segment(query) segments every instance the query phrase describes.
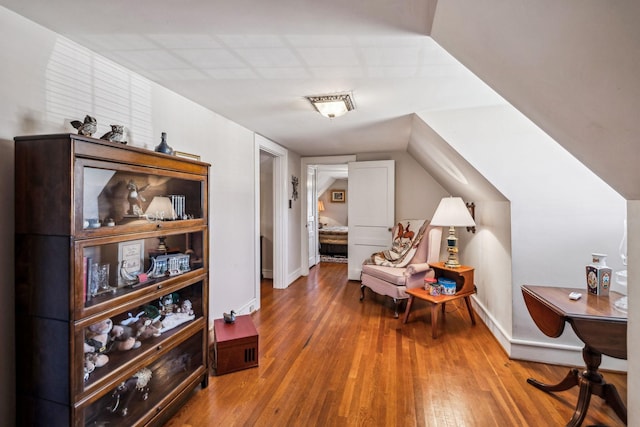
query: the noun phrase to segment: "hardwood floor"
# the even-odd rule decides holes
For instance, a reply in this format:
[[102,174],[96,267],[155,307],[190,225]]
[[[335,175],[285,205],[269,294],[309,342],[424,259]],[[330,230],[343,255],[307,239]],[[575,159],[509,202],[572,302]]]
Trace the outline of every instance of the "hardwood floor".
[[[578,393],[577,387],[551,396],[525,383],[528,377],[551,383],[559,382],[569,370],[565,367],[510,360],[480,319],[472,328],[463,303],[447,306],[447,314],[437,339],[431,339],[430,312],[425,302],[416,301],[407,325],[394,318],[390,299],[377,296],[367,290],[364,302],[359,301],[360,283],[346,280],[346,264],[323,263],[311,269],[309,277],[297,279],[287,290],[274,290],[270,281],[262,282],[261,310],[252,315],[259,334],[259,367],[211,378],[208,388],[196,391],[187,403],[166,425],[170,427],[205,426],[553,426],[564,426],[572,416]],[[601,398],[593,396],[584,425],[618,426],[623,424]],[[622,398],[626,402],[627,391],[625,374],[605,372],[605,379],[616,386]]]

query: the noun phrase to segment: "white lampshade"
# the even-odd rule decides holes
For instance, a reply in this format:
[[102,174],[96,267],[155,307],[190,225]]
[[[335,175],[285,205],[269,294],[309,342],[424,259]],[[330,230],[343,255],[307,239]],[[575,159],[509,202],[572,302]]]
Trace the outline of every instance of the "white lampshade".
[[458,197],[446,197],[441,200],[431,220],[430,224],[434,226],[463,227],[471,227],[476,225],[462,198]]
[[164,220],[176,220],[176,213],[170,198],[162,196],[155,196],[149,205],[145,213],[149,219]]

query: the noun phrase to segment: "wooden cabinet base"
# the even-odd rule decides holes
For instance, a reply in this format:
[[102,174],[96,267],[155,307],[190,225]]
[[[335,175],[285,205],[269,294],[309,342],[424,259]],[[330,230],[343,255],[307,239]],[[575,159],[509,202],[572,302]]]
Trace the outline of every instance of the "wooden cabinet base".
[[237,316],[235,323],[225,323],[223,319],[218,319],[214,320],[214,328],[215,338],[213,347],[214,357],[214,366],[216,375],[221,375],[241,370],[258,366],[258,334],[250,315]]

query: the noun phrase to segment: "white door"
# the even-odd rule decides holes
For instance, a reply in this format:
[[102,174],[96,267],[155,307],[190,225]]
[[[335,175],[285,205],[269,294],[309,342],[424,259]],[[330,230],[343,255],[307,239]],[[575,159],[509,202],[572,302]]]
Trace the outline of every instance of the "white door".
[[348,280],[360,280],[362,261],[374,253],[389,248],[392,242],[391,231],[394,225],[395,193],[395,165],[393,160],[385,161],[353,162],[348,163],[348,225],[349,229],[348,238]]
[[308,236],[309,249],[308,266],[311,267],[315,265],[319,262],[319,253],[317,231],[317,193],[316,186],[317,168],[314,166],[307,166],[307,189],[307,206],[306,225]]

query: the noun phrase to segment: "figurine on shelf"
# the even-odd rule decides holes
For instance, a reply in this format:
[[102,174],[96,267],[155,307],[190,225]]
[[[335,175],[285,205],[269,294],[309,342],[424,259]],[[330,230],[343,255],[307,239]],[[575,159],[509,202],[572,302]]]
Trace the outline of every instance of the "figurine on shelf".
[[168,294],[159,299],[159,303],[160,309],[160,313],[165,316],[170,316],[177,312],[179,300],[179,296],[176,292],[171,294]]
[[112,130],[104,134],[100,139],[109,141],[114,142],[118,142],[123,144],[127,144],[127,141],[124,140],[124,126],[120,125],[111,125]]
[[135,373],[134,376],[119,384],[112,394],[112,398],[116,401],[108,409],[114,413],[118,413],[124,417],[128,416],[129,410],[129,406],[131,402],[133,395],[137,392],[141,394],[141,400],[147,400],[150,392],[149,383],[152,377],[152,371],[147,368],[143,368]]
[[70,123],[74,128],[78,130],[78,135],[91,136],[96,132],[97,128],[97,122],[95,118],[89,115],[86,115],[83,122],[76,120],[71,121]]
[[127,196],[127,200],[130,206],[127,213],[130,215],[142,216],[144,212],[140,203],[147,201],[141,193],[145,191],[149,186],[149,184],[139,188],[132,179],[127,184],[128,195]]
[[193,306],[190,300],[186,299],[182,302],[182,303],[179,309],[178,307],[178,313],[184,313],[190,316],[194,315]]

